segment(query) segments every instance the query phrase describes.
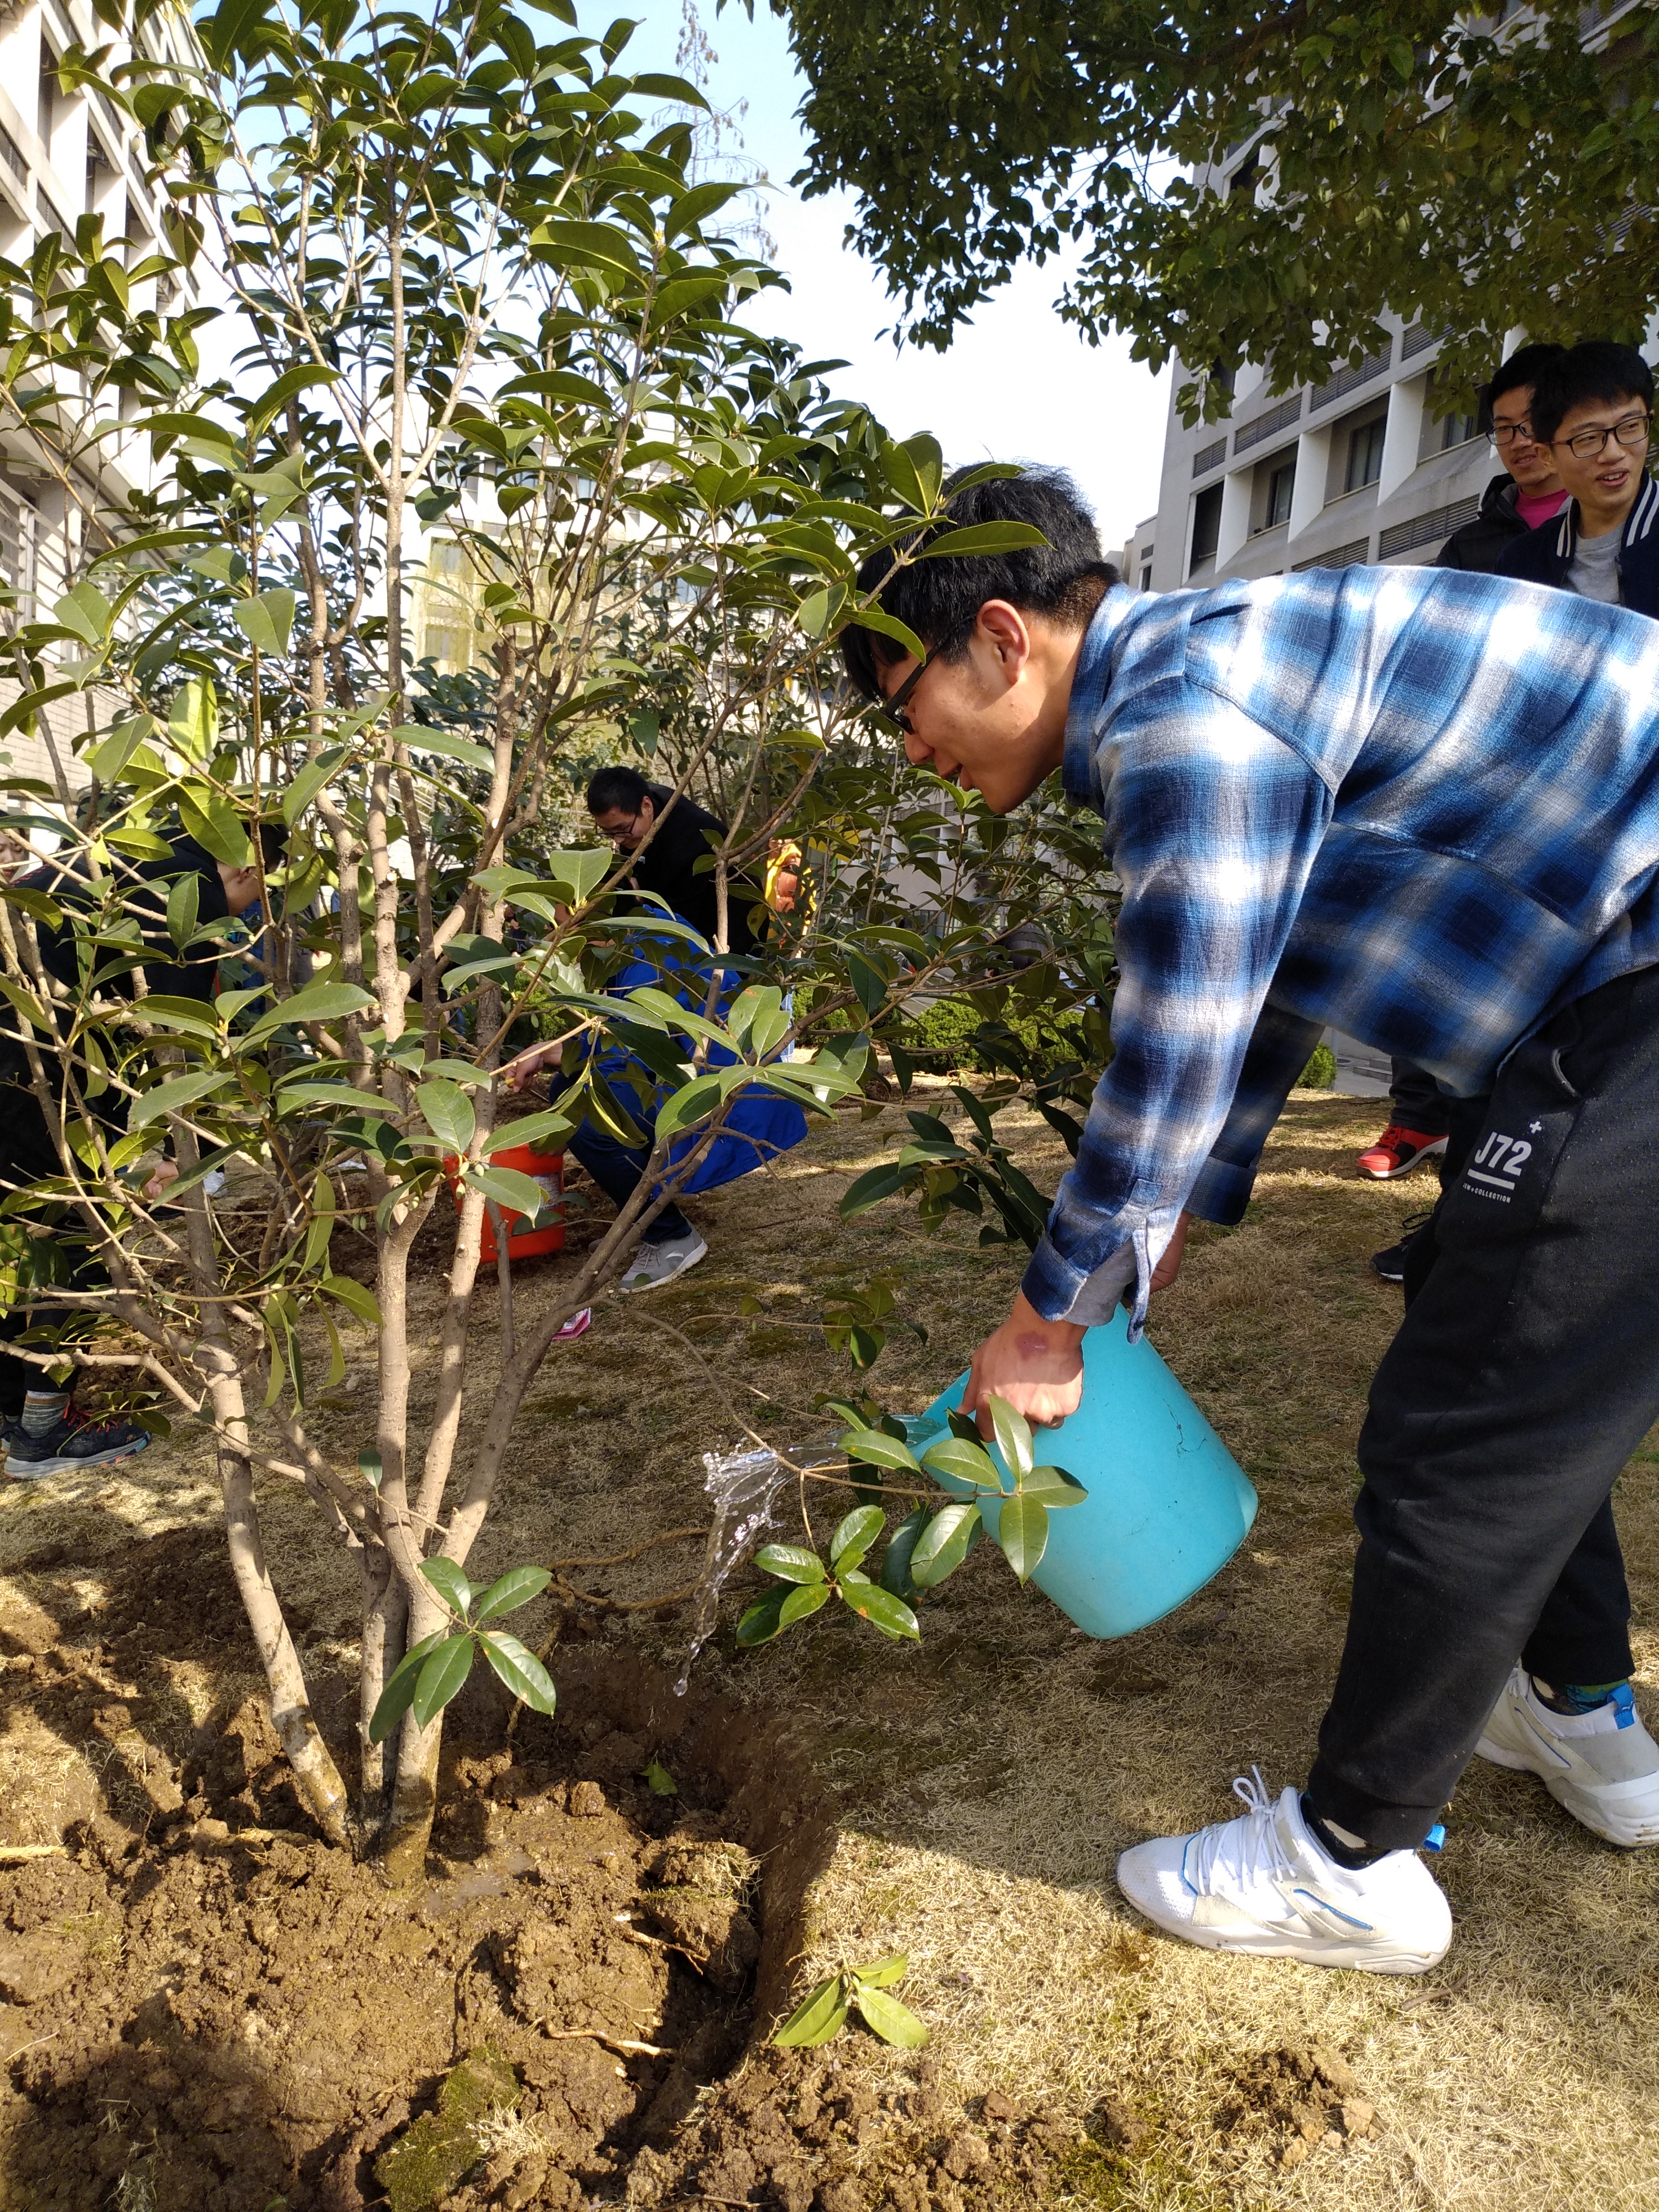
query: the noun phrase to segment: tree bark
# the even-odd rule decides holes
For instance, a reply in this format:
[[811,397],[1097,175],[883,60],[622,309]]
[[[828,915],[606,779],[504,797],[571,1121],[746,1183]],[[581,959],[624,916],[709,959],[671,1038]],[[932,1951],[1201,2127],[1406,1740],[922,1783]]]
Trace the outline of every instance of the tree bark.
[[404,1655],[407,1601],[404,1586],[384,1546],[365,1544],[361,1555],[363,1587],[362,1651],[359,1691],[359,1730],[361,1747],[361,1819],[366,1835],[378,1833],[386,1817],[390,1777],[387,1745],[370,1741],[369,1725],[385,1685]]
[[[220,1443],[219,1462],[228,1547],[233,1570],[268,1682],[273,1725],[295,1773],[301,1796],[329,1844],[350,1848],[347,1793],[337,1767],[312,1717],[302,1669],[264,1559],[251,1465],[232,1445]],[[222,1432],[240,1433],[243,1419],[240,1380],[221,1376],[213,1385],[212,1395]]]

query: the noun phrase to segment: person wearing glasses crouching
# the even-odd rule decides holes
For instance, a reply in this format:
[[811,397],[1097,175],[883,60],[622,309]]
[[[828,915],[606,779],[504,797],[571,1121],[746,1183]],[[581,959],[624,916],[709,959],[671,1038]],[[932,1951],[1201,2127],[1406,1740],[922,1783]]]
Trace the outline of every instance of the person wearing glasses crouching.
[[1591,341],[1568,350],[1540,376],[1534,393],[1530,424],[1538,444],[1547,448],[1571,501],[1558,517],[1510,544],[1499,561],[1498,573],[1561,588],[1659,619],[1659,488],[1647,467],[1654,385],[1650,368],[1634,347]]

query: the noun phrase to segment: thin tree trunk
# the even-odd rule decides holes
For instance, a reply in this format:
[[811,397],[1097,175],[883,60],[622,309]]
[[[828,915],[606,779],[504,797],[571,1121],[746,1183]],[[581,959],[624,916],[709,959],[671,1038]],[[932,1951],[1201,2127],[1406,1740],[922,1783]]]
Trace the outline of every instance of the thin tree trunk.
[[[221,1442],[218,1455],[228,1547],[233,1570],[268,1683],[273,1725],[294,1772],[302,1801],[329,1844],[350,1848],[347,1793],[335,1762],[313,1718],[301,1666],[264,1561],[250,1462],[232,1443]],[[245,1433],[245,1410],[240,1376],[221,1373],[210,1384],[211,1399],[221,1436],[240,1437]]]
[[361,1554],[363,1594],[359,1716],[361,1750],[361,1818],[365,1834],[377,1834],[386,1814],[390,1778],[387,1746],[370,1741],[369,1727],[385,1684],[403,1657],[407,1607],[406,1591],[384,1546],[366,1544]]
[[[443,1723],[441,1712],[423,1729],[417,1724],[411,1711],[404,1716],[397,1741],[397,1774],[380,1854],[390,1880],[399,1884],[416,1881],[424,1874],[427,1851],[437,1801],[437,1783]],[[410,1646],[444,1626],[450,1618],[439,1600],[423,1587],[410,1598],[406,1634]]]

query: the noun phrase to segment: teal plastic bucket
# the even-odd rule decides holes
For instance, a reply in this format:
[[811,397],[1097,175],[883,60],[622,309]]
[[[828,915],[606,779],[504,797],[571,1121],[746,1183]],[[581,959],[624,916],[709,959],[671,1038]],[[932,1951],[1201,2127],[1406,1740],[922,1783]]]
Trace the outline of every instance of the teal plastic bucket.
[[[1087,1488],[1081,1504],[1050,1512],[1048,1544],[1032,1581],[1088,1634],[1103,1639],[1123,1637],[1169,1614],[1209,1582],[1235,1553],[1253,1523],[1259,1501],[1248,1478],[1148,1340],[1130,1345],[1122,1310],[1109,1324],[1090,1329],[1083,1339],[1084,1392],[1079,1409],[1059,1426],[1033,1431],[1036,1460],[1062,1467]],[[964,1373],[908,1431],[917,1453],[948,1432],[947,1415],[959,1405],[968,1378]],[[1001,1509],[994,1498],[980,1498],[988,1534],[997,1534]],[[951,1493],[971,1498],[971,1485],[935,1476]]]

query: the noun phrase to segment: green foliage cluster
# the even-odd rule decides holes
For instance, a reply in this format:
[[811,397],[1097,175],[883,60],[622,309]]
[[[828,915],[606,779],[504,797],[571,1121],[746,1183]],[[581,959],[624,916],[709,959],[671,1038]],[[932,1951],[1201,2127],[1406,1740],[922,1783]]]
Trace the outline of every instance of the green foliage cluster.
[[[1268,362],[1273,390],[1323,379],[1382,343],[1386,310],[1449,336],[1442,391],[1448,407],[1487,373],[1517,319],[1537,338],[1641,337],[1659,294],[1659,220],[1650,185],[1659,147],[1659,15],[1646,1],[1604,29],[1609,9],[1564,0],[1474,12],[1452,0],[1413,0],[1406,8],[1319,0],[1270,10],[1245,0],[950,0],[926,10],[884,0],[775,0],[806,77],[809,192],[849,188],[857,198],[852,237],[890,276],[914,339],[940,346],[1029,253],[1041,260],[1082,249],[1062,309],[1092,338],[1116,326],[1154,368],[1177,354],[1188,374],[1176,396],[1188,416],[1224,412],[1232,374],[1249,360]],[[1225,184],[1200,180],[1225,163]]]
[[817,1984],[770,2039],[781,2047],[816,2047],[834,2039],[854,2012],[881,2041],[906,2050],[923,2047],[929,2040],[928,2031],[916,2015],[887,1992],[908,1971],[908,1956],[898,1953],[860,1965],[850,1965]]

